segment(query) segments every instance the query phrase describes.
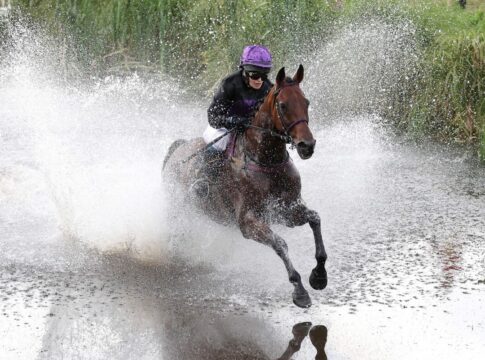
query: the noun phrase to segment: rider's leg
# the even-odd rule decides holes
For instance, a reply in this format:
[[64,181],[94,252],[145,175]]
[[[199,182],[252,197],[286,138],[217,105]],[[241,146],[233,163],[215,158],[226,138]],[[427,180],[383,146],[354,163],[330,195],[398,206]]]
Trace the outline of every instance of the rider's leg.
[[220,175],[222,166],[224,165],[224,152],[217,149],[211,146],[204,151],[200,156],[198,160],[199,164],[197,172],[195,178],[195,180],[191,186],[191,190],[195,192],[195,193],[199,198],[203,198],[209,196],[209,189],[210,183],[216,182],[219,175]]
[[[199,159],[201,164],[199,175],[207,177],[211,181],[215,180],[220,173],[220,169],[224,164],[224,152],[228,144],[229,136],[225,136],[204,151]],[[227,133],[228,129],[222,128],[216,129],[208,126],[203,134],[203,138],[206,143],[209,143],[218,137]]]
[[201,160],[202,162],[201,173],[205,176],[211,181],[216,180],[224,164],[224,152],[217,149],[211,146],[204,152]]
[[[191,190],[200,198],[206,198],[209,194],[209,186],[211,182],[217,181],[217,177],[220,175],[222,166],[224,165],[224,152],[228,142],[228,136],[226,136],[202,152],[197,160],[198,162],[195,178],[191,186]],[[223,128],[215,129],[208,125],[203,134],[203,138],[206,144],[210,143],[218,137],[227,133],[227,129]]]

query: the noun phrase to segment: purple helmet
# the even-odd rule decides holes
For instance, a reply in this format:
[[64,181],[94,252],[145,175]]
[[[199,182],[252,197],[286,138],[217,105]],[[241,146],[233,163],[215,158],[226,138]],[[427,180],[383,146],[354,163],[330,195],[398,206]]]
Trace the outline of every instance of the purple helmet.
[[272,58],[271,54],[267,48],[261,45],[250,45],[245,47],[241,56],[240,61],[240,67],[241,67],[248,71],[258,71],[269,72],[272,66]]

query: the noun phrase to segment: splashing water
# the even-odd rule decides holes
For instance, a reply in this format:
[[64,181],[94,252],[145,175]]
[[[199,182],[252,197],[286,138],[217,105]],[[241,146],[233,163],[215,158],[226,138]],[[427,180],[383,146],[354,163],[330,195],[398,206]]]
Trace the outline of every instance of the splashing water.
[[333,36],[319,48],[312,53],[307,72],[314,79],[319,79],[309,86],[308,93],[317,117],[322,121],[334,118],[340,119],[343,113],[354,114],[376,113],[380,114],[388,110],[392,110],[392,96],[403,90],[416,71],[417,63],[420,56],[420,51],[416,41],[414,25],[408,21],[390,23],[377,19],[370,19],[350,24],[337,30]]
[[[413,67],[415,56],[411,27],[403,32],[378,22],[343,28],[308,61],[303,88],[312,103],[310,118],[317,145],[314,156],[306,162],[291,154],[302,175],[302,193],[309,206],[319,212],[328,255],[329,287],[322,292],[311,291],[315,306],[302,312],[289,305],[289,285],[281,262],[272,250],[242,238],[236,230],[215,225],[201,217],[191,217],[189,223],[176,221],[186,215],[166,199],[160,173],[161,161],[173,139],[197,137],[206,125],[205,105],[193,100],[172,80],[136,75],[98,79],[79,78],[75,63],[60,45],[41,32],[18,24],[9,27],[9,44],[0,44],[0,86],[0,261],[2,265],[2,313],[0,350],[16,358],[60,358],[80,356],[126,358],[126,350],[153,358],[168,350],[170,359],[206,347],[218,354],[225,345],[228,354],[235,352],[233,344],[223,345],[215,320],[233,310],[245,313],[240,318],[251,320],[250,310],[265,320],[252,326],[246,321],[228,321],[234,331],[235,344],[254,350],[244,342],[264,328],[263,340],[274,346],[276,337],[284,349],[292,326],[279,335],[275,324],[296,323],[299,316],[329,326],[329,357],[354,359],[401,358],[404,353],[420,359],[438,353],[444,359],[481,357],[485,324],[475,315],[483,312],[483,242],[485,238],[485,169],[470,164],[465,155],[430,146],[415,148],[390,135],[375,109],[386,104],[388,91]],[[293,229],[273,227],[288,243],[293,263],[306,280],[314,264],[314,243],[309,226]],[[193,266],[186,270],[176,266],[146,267],[144,261],[169,262],[174,241]],[[87,265],[91,254],[85,247],[98,252],[124,252],[118,263],[107,256],[92,273]],[[302,348],[301,359],[314,356],[313,348]],[[208,261],[216,265],[208,270],[196,265]]]
[[[172,232],[179,235],[176,241],[186,241],[184,253],[193,261],[215,256],[236,269],[246,269],[248,261],[258,261],[258,268],[281,275],[278,259],[273,257],[271,250],[243,239],[235,230],[220,227],[198,217],[189,224],[166,224],[167,214],[179,219],[183,213],[167,204],[160,175],[160,164],[172,140],[198,136],[206,125],[205,104],[187,98],[187,93],[166,76],[161,79],[136,75],[98,79],[71,79],[65,72],[76,68],[75,62],[66,63],[61,46],[37,29],[33,32],[20,23],[10,27],[11,43],[0,74],[1,85],[0,132],[3,151],[0,158],[0,217],[6,234],[1,244],[5,259],[17,262],[20,253],[26,258],[21,260],[34,263],[64,252],[55,248],[72,238],[99,251],[129,251],[143,260],[160,260],[173,243]],[[381,118],[372,114],[373,104],[385,102],[387,90],[399,83],[401,76],[412,70],[416,55],[412,25],[405,23],[396,28],[381,22],[372,22],[344,28],[314,52],[302,86],[312,102],[310,118],[317,140],[316,154],[310,161],[301,161],[293,156],[302,174],[304,198],[327,220],[327,238],[341,237],[342,213],[356,214],[355,198],[372,205],[379,197],[378,179],[382,166],[398,156],[392,148],[393,139],[381,125]],[[313,252],[309,229],[303,229],[307,243],[303,259],[307,259]],[[292,241],[299,237],[289,230],[277,229]],[[342,116],[346,113],[359,113],[363,115]],[[237,246],[237,256],[233,255],[233,246]],[[303,267],[311,265],[302,260]],[[275,262],[266,262],[270,256]]]
[[[10,229],[10,234],[2,242],[18,243],[18,236],[31,239],[20,242],[28,248],[34,243],[36,248],[44,246],[46,241],[60,236],[77,239],[100,250],[112,250],[129,249],[145,258],[159,258],[164,245],[163,212],[164,202],[160,174],[160,166],[164,153],[173,139],[182,136],[184,131],[202,130],[204,114],[202,109],[178,99],[185,93],[168,79],[161,81],[143,79],[135,74],[125,78],[110,77],[100,80],[91,80],[76,86],[61,80],[51,44],[39,33],[32,33],[27,27],[12,27],[14,41],[0,74],[0,131],[2,147],[0,175],[0,192],[2,199],[0,214],[4,230]],[[15,248],[10,247],[6,255],[15,257]]]

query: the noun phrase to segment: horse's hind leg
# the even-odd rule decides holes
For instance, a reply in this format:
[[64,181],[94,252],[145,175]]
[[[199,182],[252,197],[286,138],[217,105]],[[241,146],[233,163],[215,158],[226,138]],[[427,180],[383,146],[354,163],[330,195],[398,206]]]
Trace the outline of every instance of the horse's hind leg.
[[311,306],[311,300],[308,293],[302,285],[300,274],[294,268],[288,254],[288,248],[285,241],[271,230],[267,224],[262,221],[251,211],[238,215],[240,229],[244,237],[252,239],[273,248],[277,254],[283,261],[289,276],[289,281],[294,285],[293,301],[298,307],[306,308]]
[[314,235],[315,245],[316,250],[315,255],[317,266],[313,269],[309,279],[310,285],[317,290],[323,290],[327,285],[327,273],[325,267],[325,263],[327,259],[327,255],[324,246],[321,231],[321,222],[320,217],[316,211],[308,209],[305,205],[301,203],[294,204],[296,205],[285,207],[289,210],[285,213],[286,225],[290,227],[299,226],[309,223]]

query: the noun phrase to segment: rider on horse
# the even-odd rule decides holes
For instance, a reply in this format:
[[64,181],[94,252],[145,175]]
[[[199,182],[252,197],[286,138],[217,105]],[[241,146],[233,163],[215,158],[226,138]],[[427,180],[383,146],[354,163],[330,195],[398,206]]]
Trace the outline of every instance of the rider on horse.
[[[272,56],[266,47],[259,45],[250,45],[245,47],[240,58],[239,70],[223,79],[208,109],[208,117],[209,125],[203,134],[204,142],[208,143],[232,129],[243,130],[248,125],[259,106],[273,85],[267,78],[272,66]],[[227,146],[229,136],[226,136],[207,149],[203,154],[202,163],[199,175],[213,180],[217,174],[217,169],[221,166],[224,156],[224,151]]]
[[[325,265],[327,258],[321,230],[321,219],[317,212],[307,207],[301,196],[301,177],[287,150],[287,145],[291,143],[302,160],[311,158],[314,152],[316,141],[309,126],[308,101],[300,86],[304,76],[304,69],[301,64],[293,77],[286,76],[285,67],[280,68],[275,78],[275,85],[271,88],[248,125],[241,117],[248,116],[250,107],[240,93],[234,95],[232,86],[239,79],[243,93],[261,94],[269,84],[262,80],[262,74],[256,75],[244,67],[246,60],[243,55],[243,67],[237,76],[227,78],[227,87],[222,86],[219,96],[215,96],[213,109],[217,110],[219,104],[227,116],[212,117],[218,127],[227,127],[222,137],[243,127],[246,131],[231,140],[227,152],[232,161],[224,161],[211,192],[209,186],[203,199],[196,193],[197,197],[192,196],[193,181],[200,173],[200,154],[209,146],[220,141],[220,135],[207,145],[200,137],[190,140],[178,139],[171,144],[163,162],[164,176],[168,184],[179,184],[184,201],[189,200],[213,220],[223,224],[236,224],[245,238],[252,239],[264,245],[271,247],[284,263],[289,281],[295,288],[292,294],[293,302],[298,306],[304,308],[311,306],[311,299],[302,282],[301,276],[291,262],[286,241],[270,228],[274,222],[291,227],[309,224],[313,233],[316,264],[309,277],[309,284],[316,290],[323,290],[327,284],[327,276]],[[250,75],[259,79],[259,85],[253,87]],[[246,112],[239,111],[238,105],[246,105]],[[270,61],[263,64],[269,67],[261,69],[269,70]],[[257,99],[255,94],[250,100],[255,103]],[[221,98],[229,99],[224,102]]]

